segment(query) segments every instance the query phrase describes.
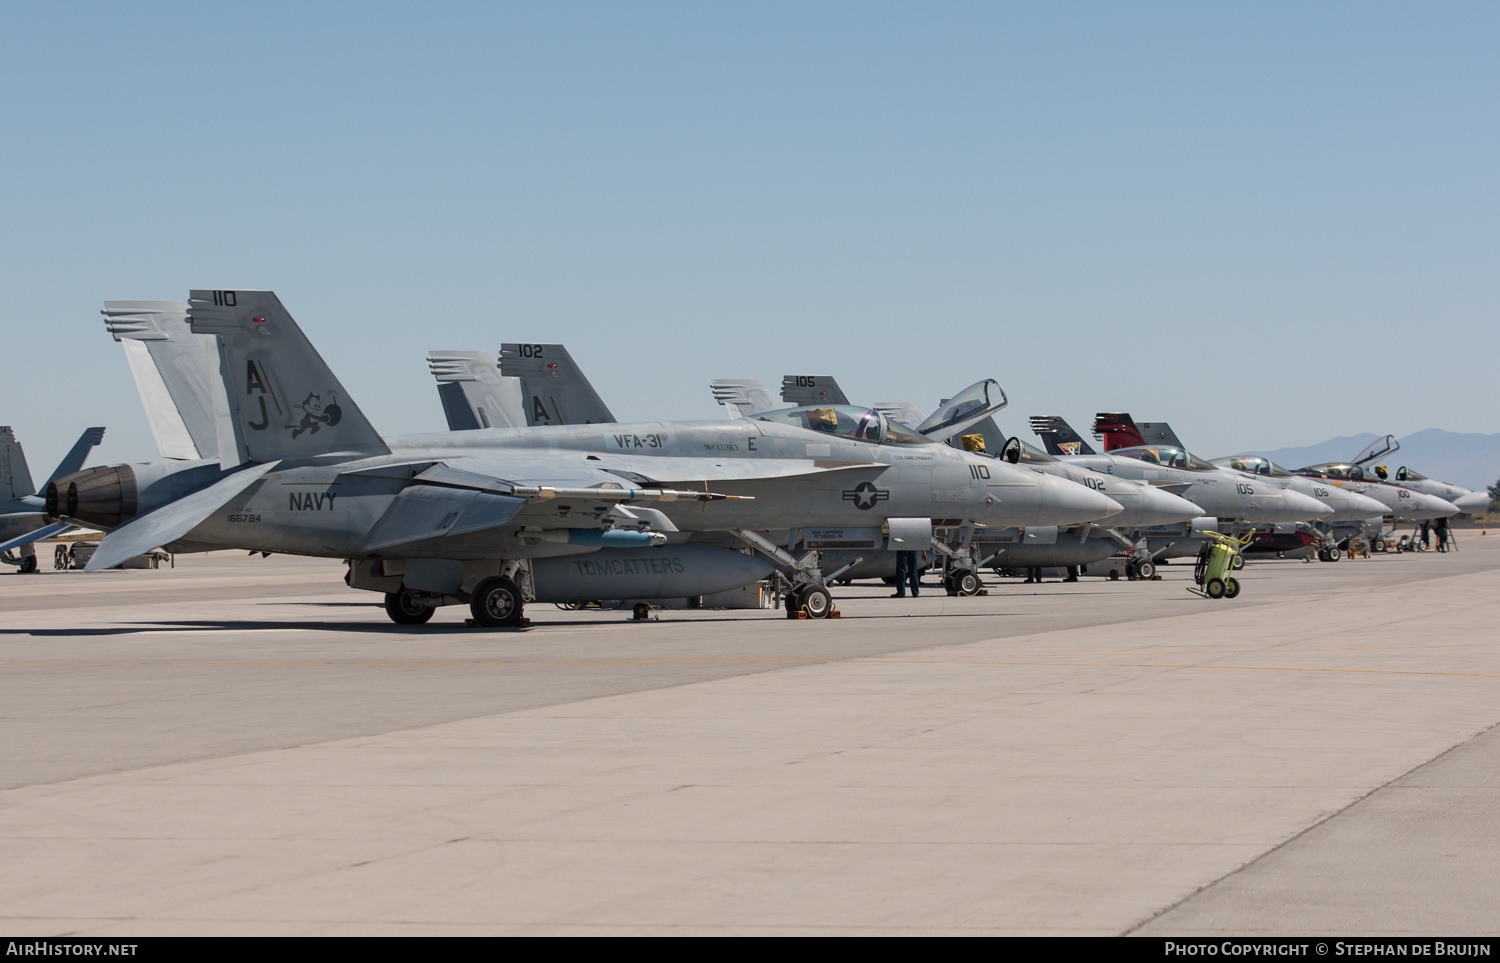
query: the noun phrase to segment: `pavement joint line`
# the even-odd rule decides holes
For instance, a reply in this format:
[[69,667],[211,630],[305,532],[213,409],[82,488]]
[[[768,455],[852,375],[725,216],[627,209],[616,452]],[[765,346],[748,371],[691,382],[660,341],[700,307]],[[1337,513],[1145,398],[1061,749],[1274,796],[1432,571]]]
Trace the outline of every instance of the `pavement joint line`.
[[1118,935],[1128,936],[1186,903],[1220,883],[1235,876],[1264,859],[1348,811],[1373,795],[1468,744],[1496,728],[1500,723],[1492,723],[1426,760],[1414,765],[1383,783],[1362,794],[1344,806],[1323,816],[1301,830],[1252,859],[1248,860],[1217,879],[1204,884],[1182,898],[1161,909],[1124,930]]

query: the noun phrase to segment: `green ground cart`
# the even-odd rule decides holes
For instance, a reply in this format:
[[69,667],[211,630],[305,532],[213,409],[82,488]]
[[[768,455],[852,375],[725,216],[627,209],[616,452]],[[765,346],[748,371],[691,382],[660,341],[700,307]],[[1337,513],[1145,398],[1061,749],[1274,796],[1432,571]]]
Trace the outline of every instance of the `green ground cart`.
[[1188,587],[1189,591],[1207,598],[1235,598],[1240,592],[1240,582],[1229,574],[1242,548],[1249,543],[1254,533],[1253,528],[1248,534],[1238,538],[1207,530],[1201,533],[1208,538],[1200,551],[1194,571],[1194,581],[1198,587]]

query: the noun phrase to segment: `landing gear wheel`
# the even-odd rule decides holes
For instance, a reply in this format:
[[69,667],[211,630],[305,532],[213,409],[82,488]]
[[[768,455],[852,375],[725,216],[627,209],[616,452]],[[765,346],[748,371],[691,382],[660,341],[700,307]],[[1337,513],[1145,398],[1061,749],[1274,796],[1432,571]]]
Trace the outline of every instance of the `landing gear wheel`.
[[1219,599],[1224,597],[1227,590],[1227,586],[1224,580],[1217,578],[1211,578],[1206,584],[1204,588],[1206,595],[1212,599]]
[[1136,574],[1138,579],[1145,580],[1150,580],[1156,575],[1156,566],[1150,561],[1142,561],[1136,565]]
[[432,606],[419,602],[410,590],[404,589],[399,591],[385,594],[385,609],[391,621],[399,625],[415,625],[424,623],[430,620],[435,610]]
[[521,623],[524,604],[524,599],[517,585],[510,579],[499,576],[482,580],[476,587],[471,598],[471,612],[476,623],[485,627],[514,627]]
[[38,563],[35,555],[30,555],[22,558],[20,562],[19,574],[28,574],[38,571]]
[[790,588],[784,598],[785,614],[788,619],[797,619],[802,605],[802,598],[803,586]]
[[643,602],[637,602],[633,607],[632,613],[635,620],[639,621],[648,620],[650,613],[650,608],[648,604]]
[[951,574],[944,574],[942,582],[945,592],[948,596],[956,596],[958,592],[954,576]]
[[1328,554],[1328,550],[1325,548],[1321,548],[1317,550],[1317,557],[1319,561],[1326,562],[1330,561]]
[[1226,580],[1225,586],[1224,597],[1228,599],[1233,599],[1240,593],[1240,583],[1235,579],[1231,577]]
[[1231,565],[1232,570],[1237,571],[1242,570],[1245,564],[1244,556],[1236,554],[1233,559]]
[[1387,545],[1384,539],[1376,538],[1371,543],[1371,551],[1377,553],[1384,553],[1387,549]]
[[1339,547],[1335,546],[1328,549],[1328,561],[1332,562],[1336,562],[1340,560],[1342,556],[1342,551]]
[[977,574],[971,570],[964,570],[955,574],[951,580],[956,594],[963,597],[973,597],[980,591],[982,584]]
[[804,610],[809,618],[816,619],[826,619],[833,610],[833,602],[830,594],[824,586],[814,585],[804,590],[800,596],[801,603],[800,608]]

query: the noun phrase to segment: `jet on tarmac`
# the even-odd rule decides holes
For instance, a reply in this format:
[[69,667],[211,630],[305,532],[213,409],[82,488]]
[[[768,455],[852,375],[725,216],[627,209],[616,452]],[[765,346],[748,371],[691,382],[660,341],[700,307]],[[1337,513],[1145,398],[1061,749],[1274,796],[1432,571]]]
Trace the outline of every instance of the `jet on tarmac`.
[[[0,426],[0,561],[16,565],[22,574],[36,571],[38,566],[32,543],[40,539],[67,533],[77,527],[48,518],[44,497],[37,494],[22,447],[10,426]],[[87,428],[44,484],[43,488],[60,478],[79,471],[91,449],[102,441],[105,427]],[[10,554],[19,550],[18,556]]]
[[[793,604],[811,614],[827,614],[831,602],[815,562],[793,558],[761,532],[859,526],[930,537],[934,503],[968,524],[1064,524],[1113,514],[1120,506],[1086,488],[943,447],[866,409],[830,405],[770,413],[751,421],[488,429],[383,439],[372,427],[272,292],[193,291],[189,316],[191,333],[216,337],[218,352],[218,465],[117,465],[58,479],[47,487],[47,510],[58,517],[115,523],[88,568],[96,571],[161,543],[193,550],[227,547],[348,559],[350,585],[386,593],[388,610],[396,621],[423,622],[435,605],[466,601],[482,625],[518,625],[525,600],[640,597],[640,578],[691,572],[708,578],[715,566],[651,551],[675,532],[715,532],[795,567],[799,577]],[[741,560],[734,586],[760,578],[749,555],[722,551]],[[679,589],[672,596],[707,594],[717,588]]]
[[1487,492],[1476,492],[1459,486],[1429,478],[1405,466],[1401,466],[1392,474],[1385,465],[1376,464],[1400,448],[1399,440],[1393,435],[1386,435],[1369,446],[1352,460],[1352,464],[1359,466],[1368,474],[1373,473],[1377,479],[1445,500],[1454,505],[1460,512],[1475,514],[1487,511],[1490,500]]

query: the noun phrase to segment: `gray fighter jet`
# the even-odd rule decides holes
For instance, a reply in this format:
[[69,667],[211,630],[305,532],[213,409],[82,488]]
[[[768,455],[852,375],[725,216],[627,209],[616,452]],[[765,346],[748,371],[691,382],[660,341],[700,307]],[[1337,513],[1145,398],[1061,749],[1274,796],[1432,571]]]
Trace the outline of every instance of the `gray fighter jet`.
[[[53,516],[111,526],[88,568],[96,571],[161,543],[186,549],[232,548],[346,558],[352,587],[384,592],[393,620],[423,622],[437,605],[467,601],[479,625],[515,625],[526,600],[642,597],[641,584],[679,575],[754,581],[756,558],[689,544],[656,554],[653,547],[682,532],[718,533],[793,567],[799,576],[792,601],[797,610],[825,615],[832,606],[815,559],[793,557],[764,533],[792,530],[811,549],[804,532],[818,526],[929,537],[935,524],[1064,524],[1113,514],[1120,506],[1087,488],[942,447],[870,410],[837,405],[788,410],[738,422],[498,428],[384,439],[375,431],[272,292],[204,290],[191,295],[190,331],[216,337],[219,361],[217,462],[108,466],[58,479],[47,486],[47,509]],[[709,594],[719,588],[680,589],[674,595]]]
[[[1060,530],[1054,525],[979,531],[970,542],[970,552],[980,558],[980,564],[1009,569],[1087,565],[1134,547],[1121,531],[1183,522],[1204,514],[1200,507],[1163,489],[1069,465],[1000,432],[991,413],[977,411],[961,394],[954,399],[944,399],[930,417],[908,402],[882,402],[876,406],[886,417],[930,435],[934,424],[943,424],[945,439],[953,447],[967,447],[977,434],[984,445],[970,450],[1080,484],[1107,495],[1122,506],[1122,512],[1109,518],[1107,526],[1082,525]],[[795,404],[819,397],[845,397],[832,376],[786,376],[782,383],[782,401]],[[894,563],[889,557],[870,557],[847,574],[850,578],[894,576]],[[946,414],[956,407],[968,413],[961,423],[948,424]],[[716,399],[721,395],[723,382],[713,382]]]
[[[0,426],[0,561],[18,566],[20,573],[34,572],[38,568],[33,543],[37,540],[69,532],[76,526],[50,519],[46,511],[44,498],[37,494],[22,447],[10,426]],[[48,478],[43,487],[80,469],[92,448],[101,442],[105,432],[103,427],[87,428]]]
[[1487,511],[1490,499],[1487,492],[1476,492],[1459,486],[1429,478],[1406,466],[1400,466],[1393,473],[1384,465],[1378,463],[1400,449],[1399,440],[1393,435],[1387,435],[1374,442],[1354,458],[1351,463],[1362,468],[1366,476],[1372,474],[1376,479],[1444,500],[1452,504],[1461,512],[1473,514]]

